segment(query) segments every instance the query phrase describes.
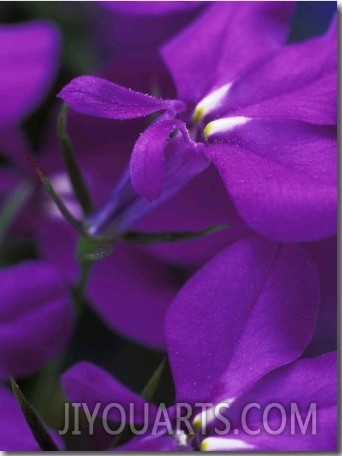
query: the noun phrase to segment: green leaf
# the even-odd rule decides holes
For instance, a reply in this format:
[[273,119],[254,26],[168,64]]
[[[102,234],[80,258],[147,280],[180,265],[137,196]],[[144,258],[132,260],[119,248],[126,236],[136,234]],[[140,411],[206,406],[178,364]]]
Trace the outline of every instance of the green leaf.
[[90,194],[81,172],[68,134],[66,129],[67,115],[68,108],[66,104],[63,104],[57,122],[57,133],[59,138],[62,154],[66,168],[67,173],[74,191],[76,197],[82,208],[85,215],[89,214],[92,209],[92,204]]
[[39,445],[42,451],[60,451],[56,445],[39,417],[33,408],[28,401],[19,387],[14,378],[11,377],[10,380],[13,393],[17,400],[19,405],[35,439]]
[[[160,381],[166,362],[166,358],[165,356],[159,365],[150,378],[148,382],[144,388],[141,393],[141,397],[143,397],[148,402],[152,400],[154,396]],[[131,432],[130,428],[127,424],[122,432],[118,435],[116,437],[113,442],[113,447],[116,447],[124,441],[130,436]]]
[[0,243],[3,240],[7,232],[15,218],[18,214],[24,205],[32,194],[32,186],[27,182],[22,182],[17,188],[11,196],[5,202],[0,211]]
[[228,228],[228,225],[218,225],[201,231],[170,232],[152,232],[150,233],[146,232],[128,231],[124,233],[121,237],[122,240],[135,243],[142,244],[165,243],[178,242],[182,242],[197,239],[208,235],[224,229]]
[[163,358],[163,359],[157,368],[152,375],[148,382],[144,388],[141,393],[141,396],[148,401],[152,400],[154,396],[161,379],[162,374],[166,363],[166,358]]

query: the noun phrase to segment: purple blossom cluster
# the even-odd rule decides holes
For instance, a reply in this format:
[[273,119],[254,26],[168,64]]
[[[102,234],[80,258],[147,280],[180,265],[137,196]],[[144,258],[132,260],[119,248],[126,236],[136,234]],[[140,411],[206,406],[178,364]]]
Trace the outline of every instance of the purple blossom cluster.
[[[105,412],[107,405],[117,402],[126,412],[133,404],[137,412],[123,423],[127,428],[114,439],[98,429],[81,449],[125,451],[337,451],[337,441],[337,31],[335,15],[324,33],[298,42],[288,42],[295,2],[148,2],[94,2],[93,32],[103,55],[103,63],[89,74],[58,82],[63,36],[53,22],[38,20],[0,25],[0,291],[0,381],[0,451],[46,450],[20,400],[19,405],[7,386],[10,378],[18,380],[24,391],[39,391],[44,371],[54,361],[59,361],[49,381],[59,385],[60,403],[81,404],[100,418],[105,414],[113,424],[122,421],[117,409]],[[160,354],[168,366],[173,398],[166,410],[171,422],[155,431],[155,419],[159,412],[153,394],[139,393],[123,375],[115,376],[98,352],[97,363],[85,359],[67,364],[83,308],[90,307],[108,329],[126,341]],[[24,123],[46,99],[51,104],[39,148],[31,146]],[[26,398],[37,410],[38,425],[50,434],[57,449],[70,449],[70,441],[57,433],[60,428],[47,419],[31,393]],[[291,432],[293,403],[303,421],[314,403],[316,432]],[[198,407],[204,403],[228,405],[223,415],[235,431],[218,432],[217,416]],[[20,252],[19,259],[6,253],[17,239],[29,239],[34,246],[34,254]],[[190,428],[177,425],[177,406],[188,403]],[[268,417],[267,429],[261,409],[277,402],[287,421],[273,410]],[[141,435],[129,435],[127,425],[147,426]],[[246,406],[250,409],[247,433],[242,420]],[[56,118],[64,102],[58,121],[60,139],[56,133]],[[206,419],[205,436],[198,430]],[[149,418],[141,412],[148,403]],[[268,432],[282,426],[282,433]]]

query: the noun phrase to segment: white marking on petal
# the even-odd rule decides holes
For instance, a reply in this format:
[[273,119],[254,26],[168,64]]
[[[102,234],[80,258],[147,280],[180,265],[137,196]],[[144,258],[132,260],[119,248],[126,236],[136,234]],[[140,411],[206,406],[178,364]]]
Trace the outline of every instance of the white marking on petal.
[[193,420],[193,425],[195,430],[201,430],[204,422],[207,425],[216,419],[218,414],[225,407],[227,410],[233,402],[235,398],[231,398],[223,401],[219,403],[196,415],[194,419]]
[[212,92],[201,100],[197,105],[194,111],[193,116],[193,122],[196,124],[200,122],[205,115],[217,108],[228,93],[232,83],[227,83]]
[[233,451],[247,449],[251,449],[255,447],[241,440],[221,437],[210,437],[203,440],[201,444],[200,451]]
[[238,126],[245,124],[252,119],[242,116],[237,116],[235,117],[230,117],[218,119],[211,122],[207,124],[203,131],[204,136],[207,138],[212,135],[219,132],[224,132],[229,131],[233,129]]

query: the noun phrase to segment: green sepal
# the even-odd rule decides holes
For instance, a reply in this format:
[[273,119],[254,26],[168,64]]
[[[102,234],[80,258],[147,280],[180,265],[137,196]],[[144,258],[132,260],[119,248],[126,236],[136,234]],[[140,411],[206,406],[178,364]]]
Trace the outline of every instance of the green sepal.
[[1,243],[6,234],[12,223],[24,205],[32,194],[32,187],[29,182],[24,182],[18,186],[14,192],[8,198],[2,206],[0,210],[0,241]]
[[45,426],[36,412],[30,404],[19,387],[14,378],[11,377],[10,380],[13,393],[22,411],[26,421],[31,430],[34,437],[42,451],[59,451],[59,449],[52,439]]
[[57,133],[59,138],[61,150],[67,173],[75,195],[85,215],[89,214],[92,209],[92,204],[91,197],[77,161],[66,127],[68,108],[66,104],[63,104],[57,122]]
[[90,263],[98,261],[106,257],[112,253],[114,247],[113,243],[107,243],[99,242],[96,240],[92,240],[81,235],[78,242],[77,253],[77,258],[80,263],[88,262]]
[[144,388],[141,393],[141,395],[145,400],[150,401],[153,399],[160,382],[164,369],[166,362],[166,358],[163,358],[163,359],[154,372],[150,378],[148,382]]
[[193,240],[209,235],[222,230],[228,228],[228,225],[218,225],[206,229],[201,231],[168,232],[147,232],[127,231],[121,236],[121,240],[122,240],[139,244],[170,243],[175,242],[181,242]]

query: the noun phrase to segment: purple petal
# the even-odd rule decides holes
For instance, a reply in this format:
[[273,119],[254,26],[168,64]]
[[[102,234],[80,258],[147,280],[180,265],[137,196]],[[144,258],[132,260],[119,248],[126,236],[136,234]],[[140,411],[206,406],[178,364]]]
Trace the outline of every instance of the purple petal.
[[45,363],[58,354],[68,341],[73,325],[73,319],[69,291],[55,270],[50,266],[40,261],[28,261],[0,270],[0,285],[2,296],[0,308],[0,343],[1,347],[0,362],[0,376],[5,378],[11,375],[20,376],[33,373]]
[[145,132],[141,134],[134,147],[130,164],[131,178],[133,187],[137,193],[151,200],[158,198],[162,192],[164,172],[164,158],[165,150],[171,134],[176,131],[180,131],[185,138],[184,141],[189,145],[191,144],[188,135],[185,124],[180,121],[172,119],[166,119],[158,122],[149,127]]
[[[336,433],[337,423],[336,407],[337,403],[337,352],[331,352],[316,358],[303,359],[275,371],[268,375],[259,382],[235,404],[231,406],[230,412],[241,417],[241,412],[246,405],[252,403],[260,403],[261,411],[252,408],[248,415],[248,427],[254,427],[262,429],[258,436],[239,435],[244,441],[256,446],[256,449],[266,449],[276,451],[331,451],[337,448],[337,437]],[[284,431],[278,435],[271,435],[262,427],[262,414],[267,405],[278,402],[283,407],[287,416],[287,425]],[[312,434],[310,424],[306,433],[302,435],[297,424],[297,431],[291,435],[291,404],[296,404],[304,419],[312,403],[316,404],[317,434]],[[269,413],[268,425],[273,429],[280,429],[281,422],[279,414]]]
[[50,22],[38,21],[33,21],[20,24],[1,24],[0,29],[0,97],[1,101],[0,120],[0,126],[7,126],[16,124],[29,114],[43,99],[56,73],[59,50],[59,37],[57,29]]
[[156,257],[171,264],[194,266],[200,266],[225,247],[239,239],[251,233],[251,231],[238,215],[232,203],[214,166],[210,166],[207,170],[197,176],[175,195],[134,226],[135,229],[149,231],[180,231],[203,230],[211,226],[227,224],[228,228],[200,239],[178,243],[167,243],[153,244],[148,247],[149,252],[153,252]]
[[139,452],[137,451],[145,452],[162,452],[160,451],[172,452],[179,451],[176,439],[172,436],[161,436],[149,435],[147,436],[138,436],[133,438],[126,444],[115,448],[116,452],[117,451]]
[[[24,452],[32,451],[36,452],[40,451],[39,445],[37,444],[18,404],[12,393],[4,386],[0,384],[0,401],[1,405],[0,416],[0,434],[1,450],[5,452]],[[59,437],[52,431],[51,436],[60,449],[64,447]]]
[[151,15],[155,16],[159,15],[170,14],[177,12],[188,11],[197,8],[201,5],[201,2],[195,1],[176,1],[178,2],[170,1],[157,2],[155,1],[145,1],[143,4],[139,1],[124,2],[110,1],[102,2],[101,0],[100,4],[105,7],[113,10],[118,12],[133,15]]
[[[97,415],[102,416],[104,412],[107,413],[108,418],[112,420],[121,422],[126,417],[127,422],[144,423],[144,404],[147,402],[137,394],[131,391],[113,377],[109,373],[93,364],[86,362],[82,362],[75,365],[62,375],[62,382],[63,388],[70,402],[75,403],[86,403],[91,414],[94,411],[97,403],[101,404]],[[156,411],[156,407],[149,403],[149,416],[153,417]],[[120,404],[124,411],[122,416],[119,408],[115,406],[109,407],[110,404]],[[130,413],[129,404],[134,404],[134,414]],[[107,411],[104,410],[108,407]]]
[[256,231],[270,238],[290,242],[296,242],[316,240],[334,234],[336,230],[336,179],[337,175],[336,140],[336,130],[332,127],[313,126],[302,122],[286,120],[275,120],[267,119],[254,119],[224,135],[220,139],[227,142],[226,146],[218,143],[208,148],[207,153],[219,170],[229,194],[242,218]]
[[[268,93],[264,92],[266,101],[262,101],[258,103],[247,106],[234,112],[234,116],[261,117],[286,118],[303,121],[315,124],[332,125],[337,124],[337,72],[335,70],[310,83],[301,86],[298,80],[294,81],[294,86],[286,92],[281,94],[279,88],[272,97],[267,98]],[[289,74],[284,72],[275,84],[277,88],[283,80],[288,78]],[[263,77],[263,71],[258,72],[258,80]],[[233,103],[234,91],[232,90],[231,94]],[[257,89],[252,83],[251,87]],[[226,104],[229,105],[229,99]]]
[[337,118],[337,52],[336,23],[331,28],[326,35],[306,41],[302,43],[285,46],[268,59],[265,59],[241,77],[231,88],[227,97],[224,112],[228,113],[234,111],[234,115],[257,116],[287,117],[319,124],[336,124]]
[[319,298],[319,289],[316,269],[310,258],[299,247],[272,243],[260,238],[253,237],[237,242],[216,256],[192,277],[181,290],[171,305],[166,317],[166,336],[169,355],[177,392],[177,399],[183,401],[199,401],[209,398],[222,399],[221,395],[228,391],[231,399],[270,371],[297,358],[304,350],[311,338],[315,323]]
[[287,38],[289,21],[293,8],[292,2],[282,2],[274,4],[270,2],[252,2],[240,3],[218,2],[209,8],[192,24],[163,47],[162,56],[172,75],[178,91],[178,95],[182,100],[194,102],[199,100],[216,86],[234,81],[242,70],[270,51],[275,49]]
[[[121,55],[133,55],[137,50],[146,49],[153,49],[174,35],[183,28],[197,15],[199,11],[207,6],[205,2],[186,1],[184,2],[130,2],[105,1],[94,4],[96,11],[96,24],[95,37],[100,43],[102,54],[108,54],[116,59]],[[145,69],[149,66],[145,61],[143,65]],[[156,80],[154,76],[150,83],[154,84]],[[141,71],[136,66],[135,71]]]
[[164,265],[140,251],[135,246],[127,245],[117,245],[112,255],[94,264],[89,283],[88,295],[93,304],[93,308],[103,319],[107,324],[126,337],[155,348],[163,348],[165,344],[163,329],[165,313],[177,291],[177,287],[173,280],[172,273]]
[[[123,230],[129,228],[134,223],[145,215],[151,212],[173,196],[185,186],[189,181],[202,172],[209,166],[210,162],[203,152],[204,148],[203,144],[198,144],[190,142],[181,135],[176,135],[167,145],[164,152],[163,183],[162,193],[160,197],[151,202],[147,201],[145,198],[139,198],[127,208],[127,211],[123,214],[122,219],[117,226],[117,230]],[[149,184],[151,182],[146,178]]]
[[159,99],[118,85],[101,78],[90,76],[81,76],[74,79],[66,86],[62,90],[58,95],[65,102],[74,110],[81,113],[98,117],[110,119],[131,119],[145,116],[157,111],[164,110],[174,113],[183,110],[183,104],[178,101]]
[[317,266],[320,278],[321,294],[321,301],[316,329],[312,340],[306,352],[307,356],[317,355],[326,352],[336,350],[338,338],[337,331],[337,324],[338,320],[337,315],[338,306],[337,289],[337,254],[338,250],[336,237],[332,237],[315,243],[307,243],[303,245],[315,262]]

